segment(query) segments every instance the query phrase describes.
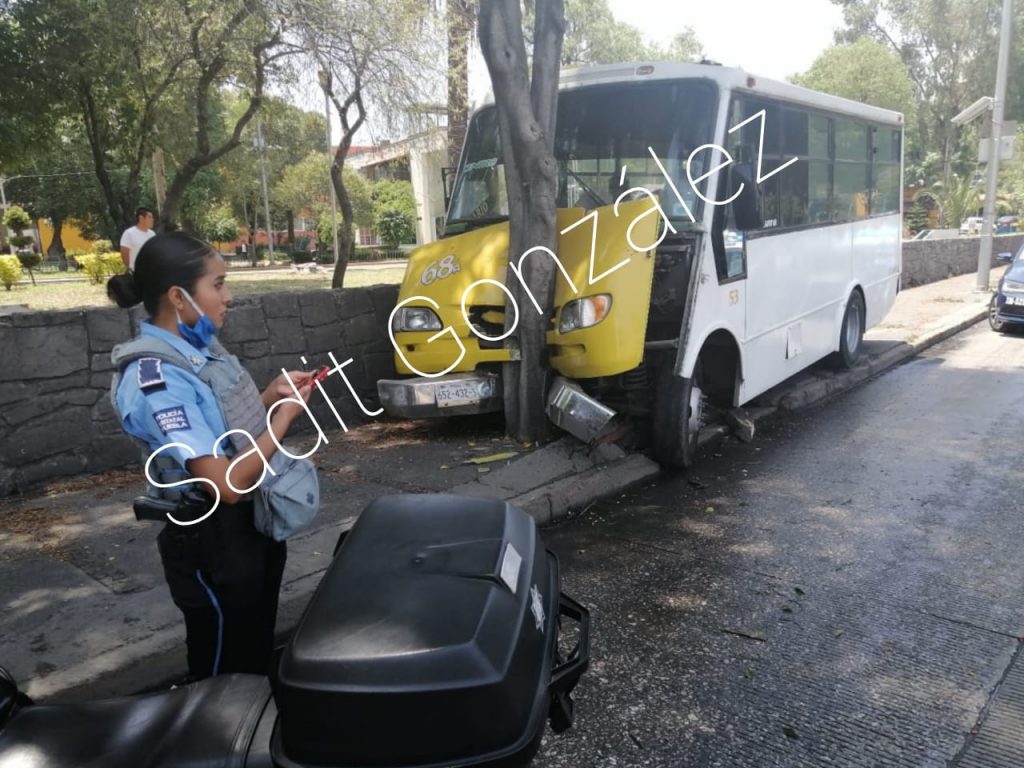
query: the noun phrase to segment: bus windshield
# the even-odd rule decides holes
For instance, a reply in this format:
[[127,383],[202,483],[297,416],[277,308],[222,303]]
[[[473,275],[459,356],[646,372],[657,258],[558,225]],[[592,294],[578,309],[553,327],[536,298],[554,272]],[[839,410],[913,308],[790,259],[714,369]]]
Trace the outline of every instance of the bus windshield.
[[[687,178],[686,163],[694,149],[711,141],[717,94],[714,84],[704,79],[642,83],[629,82],[567,90],[559,94],[554,154],[558,164],[557,206],[591,209],[613,203],[623,191],[642,186],[658,195],[667,216],[675,223],[690,224],[690,218],[653,157],[652,149],[696,220],[700,220],[701,201]],[[492,106],[478,111],[468,129],[466,144],[446,226],[447,235],[508,219],[508,207],[504,165],[498,132],[496,108]],[[712,153],[705,151],[695,156],[691,177],[700,178]]]

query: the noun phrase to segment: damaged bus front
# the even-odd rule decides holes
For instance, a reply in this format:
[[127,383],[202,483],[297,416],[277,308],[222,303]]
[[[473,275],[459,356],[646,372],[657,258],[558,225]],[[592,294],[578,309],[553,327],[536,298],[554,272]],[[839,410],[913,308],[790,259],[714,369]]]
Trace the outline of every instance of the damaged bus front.
[[[552,318],[548,335],[550,367],[559,375],[549,398],[549,413],[555,422],[584,438],[593,438],[615,412],[642,417],[651,411],[650,367],[674,367],[694,259],[700,250],[702,202],[686,171],[692,151],[712,141],[719,91],[712,78],[660,79],[641,69],[600,68],[567,74],[561,84],[554,151],[558,166],[558,241]],[[391,326],[398,372],[411,378],[379,382],[382,404],[390,415],[413,417],[471,414],[502,409],[500,365],[516,356],[514,333],[505,337],[505,311],[535,312],[535,305],[512,307],[504,290],[509,256],[505,174],[494,106],[477,110],[469,126],[443,239],[412,252]],[[702,176],[694,161],[690,165],[690,177]],[[553,258],[549,254],[533,253],[526,258]],[[705,151],[700,159],[705,165],[713,159]]]

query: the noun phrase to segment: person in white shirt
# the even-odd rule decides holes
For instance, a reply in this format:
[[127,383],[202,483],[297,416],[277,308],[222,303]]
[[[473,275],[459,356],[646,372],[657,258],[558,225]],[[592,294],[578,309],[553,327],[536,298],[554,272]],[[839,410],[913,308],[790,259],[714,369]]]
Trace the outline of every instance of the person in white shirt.
[[134,271],[134,266],[137,255],[143,244],[155,234],[153,230],[154,216],[150,208],[140,207],[136,209],[136,225],[125,230],[120,241],[120,251],[122,259],[129,271]]

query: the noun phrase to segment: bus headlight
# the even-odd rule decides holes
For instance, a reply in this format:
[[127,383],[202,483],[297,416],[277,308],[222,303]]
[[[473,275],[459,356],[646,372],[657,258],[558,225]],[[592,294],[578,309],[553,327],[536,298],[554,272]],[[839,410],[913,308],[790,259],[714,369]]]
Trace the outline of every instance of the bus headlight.
[[1003,280],[1003,291],[1020,292],[1024,292],[1024,282],[1020,282],[1006,279]]
[[610,311],[612,300],[611,296],[606,294],[601,294],[569,302],[562,308],[559,329],[559,333],[566,333],[579,329],[594,326],[603,320]]
[[441,320],[433,310],[425,307],[411,307],[407,306],[400,309],[395,315],[392,326],[394,332],[425,331],[442,330]]

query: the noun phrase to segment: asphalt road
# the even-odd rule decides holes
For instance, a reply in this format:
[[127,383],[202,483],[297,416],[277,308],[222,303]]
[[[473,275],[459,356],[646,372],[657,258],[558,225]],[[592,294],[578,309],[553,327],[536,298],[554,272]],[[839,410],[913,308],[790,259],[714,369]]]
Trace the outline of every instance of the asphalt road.
[[[764,431],[750,445],[730,441],[709,449],[695,472],[668,477],[647,488],[597,506],[544,534],[546,542],[562,559],[564,590],[591,607],[594,625],[591,669],[578,689],[576,727],[546,740],[534,766],[709,766],[765,768],[777,766],[946,766],[955,759],[1017,653],[1024,630],[1024,470],[1019,460],[1024,406],[1024,335],[999,336],[980,325],[858,389]],[[1006,743],[1006,768],[1023,765],[1024,743]]]

